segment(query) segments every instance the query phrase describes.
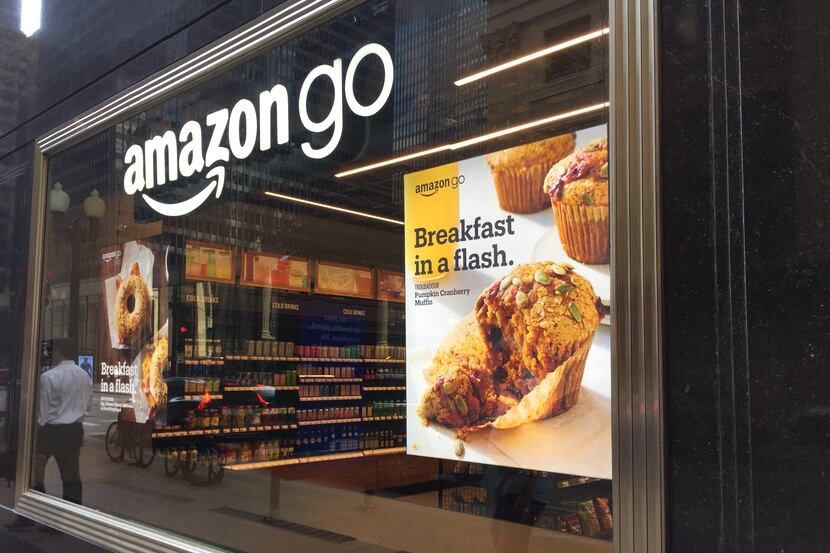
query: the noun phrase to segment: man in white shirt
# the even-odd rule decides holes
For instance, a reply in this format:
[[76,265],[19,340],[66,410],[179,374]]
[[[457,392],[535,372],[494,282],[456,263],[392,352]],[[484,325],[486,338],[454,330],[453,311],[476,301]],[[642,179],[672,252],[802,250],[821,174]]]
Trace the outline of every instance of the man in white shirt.
[[55,457],[63,485],[63,499],[78,503],[82,503],[82,485],[80,475],[80,450],[83,444],[83,418],[90,404],[93,384],[90,376],[73,361],[77,358],[77,346],[72,340],[63,338],[52,339],[52,367],[41,375],[39,388],[37,445],[33,479],[33,489],[43,492],[46,465],[51,457]]

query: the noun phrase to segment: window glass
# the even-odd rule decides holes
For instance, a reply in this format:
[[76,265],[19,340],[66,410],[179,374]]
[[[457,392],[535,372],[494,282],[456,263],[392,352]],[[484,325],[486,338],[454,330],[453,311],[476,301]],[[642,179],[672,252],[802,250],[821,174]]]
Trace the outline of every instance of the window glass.
[[607,8],[604,2],[412,1],[367,1],[51,156],[41,322],[42,351],[32,487],[89,507],[239,551],[341,550],[347,542],[393,551],[610,551],[613,532],[611,465],[609,202],[607,123]]

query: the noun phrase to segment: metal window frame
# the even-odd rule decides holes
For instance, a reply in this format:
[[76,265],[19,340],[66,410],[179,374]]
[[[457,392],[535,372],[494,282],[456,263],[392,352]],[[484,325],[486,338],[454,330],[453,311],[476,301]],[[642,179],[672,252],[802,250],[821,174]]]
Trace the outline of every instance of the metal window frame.
[[[660,553],[666,551],[663,416],[659,174],[658,167],[657,0],[610,0],[610,123],[613,226],[611,230],[614,309],[612,331],[613,488],[615,511],[614,552],[619,553]],[[255,20],[40,137],[35,143],[28,275],[42,275],[47,201],[47,157],[232,66],[355,6],[363,0],[289,0]],[[34,435],[37,376],[32,368],[38,366],[42,292],[39,276],[27,295],[23,350],[23,367],[20,405],[29,406],[21,412],[14,510],[36,520],[112,550],[136,552],[218,552],[223,550],[160,529],[73,504],[29,489]]]

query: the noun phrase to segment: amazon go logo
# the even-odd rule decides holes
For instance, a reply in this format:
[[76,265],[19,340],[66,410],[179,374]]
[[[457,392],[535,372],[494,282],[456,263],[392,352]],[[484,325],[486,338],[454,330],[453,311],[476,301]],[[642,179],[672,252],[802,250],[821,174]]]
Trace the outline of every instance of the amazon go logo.
[[459,185],[464,183],[465,179],[465,175],[460,175],[447,178],[445,178],[427,182],[421,183],[415,185],[415,193],[425,197],[431,197],[443,189],[456,189]]
[[[208,114],[204,121],[187,121],[177,134],[172,129],[141,144],[133,144],[126,151],[124,160],[126,167],[123,182],[124,191],[129,195],[140,193],[143,200],[155,211],[166,216],[181,216],[192,212],[205,202],[213,193],[217,199],[221,196],[225,179],[225,165],[231,157],[244,161],[258,146],[260,151],[270,150],[272,143],[285,144],[289,139],[289,96],[285,85],[278,84],[269,90],[262,91],[256,100],[240,99],[230,110],[226,108]],[[309,141],[301,144],[302,151],[308,158],[323,159],[338,147],[343,131],[343,100],[355,115],[369,117],[379,112],[390,96],[394,75],[393,61],[388,51],[380,44],[372,43],[361,47],[351,59],[343,75],[343,60],[335,59],[332,64],[315,67],[306,77],[301,86],[298,102],[299,118],[304,128],[311,133],[332,132],[329,142],[316,149]],[[384,75],[379,96],[368,105],[361,104],[355,96],[354,86],[355,76],[365,58],[376,55],[381,61]],[[194,175],[204,175],[205,183],[200,192],[185,200],[175,203],[163,203],[149,196],[148,190]],[[310,89],[317,79],[328,79],[333,85],[332,105],[326,116],[316,121],[309,116],[307,101]],[[226,135],[228,147],[221,145]]]

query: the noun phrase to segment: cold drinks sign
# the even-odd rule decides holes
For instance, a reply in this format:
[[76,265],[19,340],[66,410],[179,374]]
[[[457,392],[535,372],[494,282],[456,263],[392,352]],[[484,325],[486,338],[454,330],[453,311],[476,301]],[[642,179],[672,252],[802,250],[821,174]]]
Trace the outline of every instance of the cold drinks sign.
[[[173,129],[153,137],[142,144],[133,144],[126,151],[124,160],[126,167],[123,182],[124,191],[129,195],[140,193],[143,200],[160,215],[179,216],[193,212],[213,194],[219,199],[223,190],[227,163],[231,156],[243,161],[258,147],[260,151],[268,151],[274,142],[285,145],[289,139],[289,95],[285,85],[277,84],[273,88],[261,92],[256,102],[243,98],[230,109],[225,108],[208,114],[204,121],[189,121],[183,124],[177,136]],[[379,44],[371,43],[360,48],[352,58],[343,75],[343,61],[338,58],[329,65],[320,65],[308,73],[301,86],[298,101],[299,118],[304,128],[311,133],[332,132],[326,145],[317,148],[307,141],[300,146],[306,156],[313,159],[323,159],[337,148],[343,132],[343,100],[354,115],[369,117],[380,111],[390,96],[394,77],[393,61],[389,51]],[[362,104],[355,95],[355,77],[362,61],[371,55],[378,56],[383,68],[383,81],[377,98],[368,105]],[[176,182],[180,178],[203,174],[206,183],[200,191],[188,199],[174,203],[165,203],[151,197],[148,193],[154,187]],[[309,114],[308,98],[311,87],[319,79],[328,79],[334,88],[330,110],[325,117],[315,122]],[[222,145],[226,136],[228,147]]]

